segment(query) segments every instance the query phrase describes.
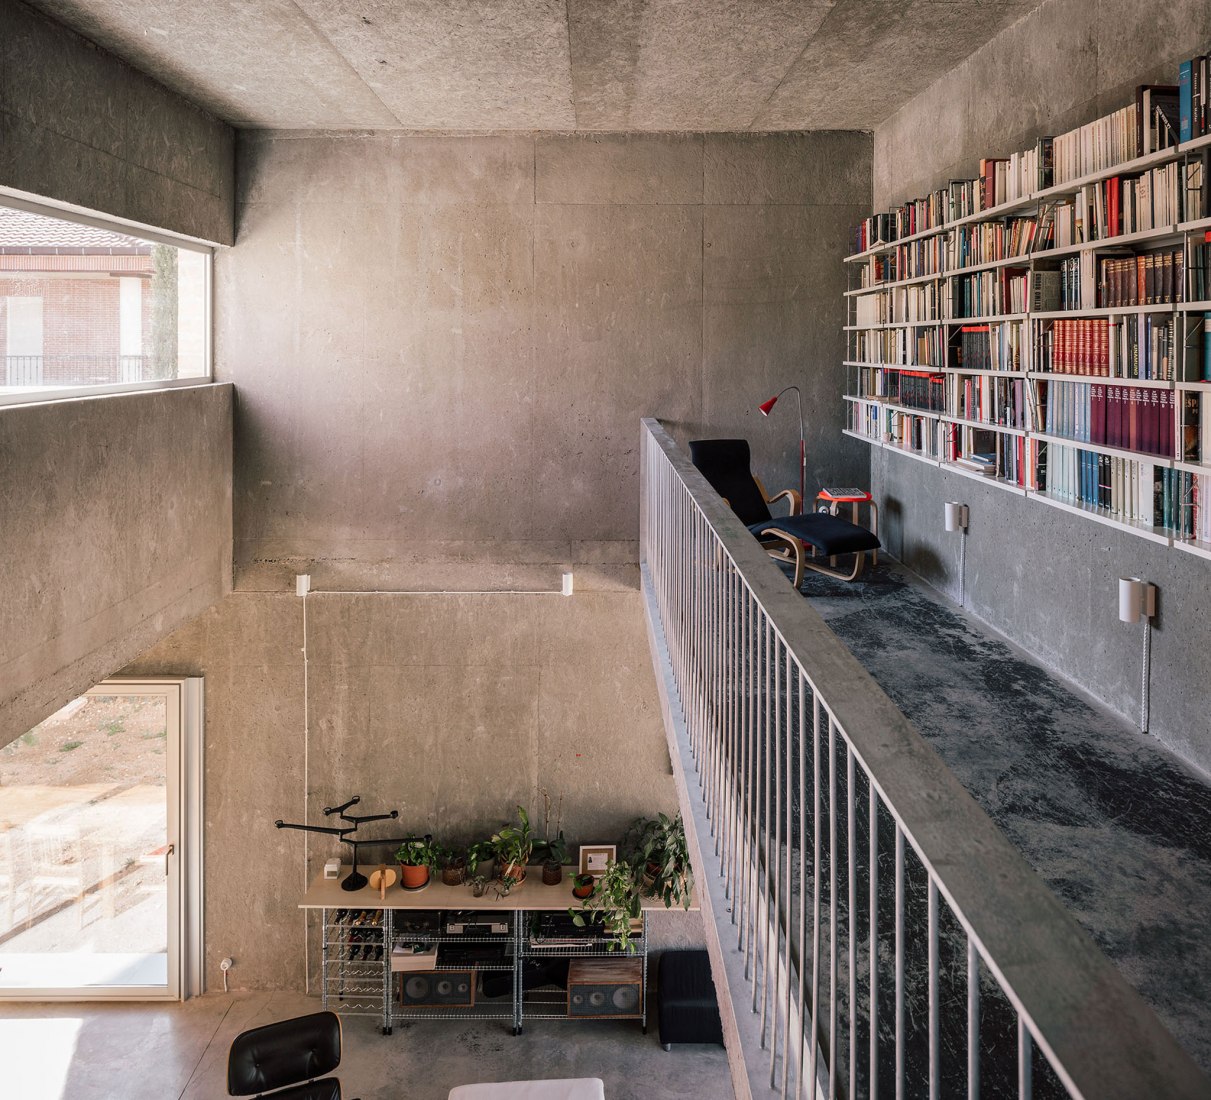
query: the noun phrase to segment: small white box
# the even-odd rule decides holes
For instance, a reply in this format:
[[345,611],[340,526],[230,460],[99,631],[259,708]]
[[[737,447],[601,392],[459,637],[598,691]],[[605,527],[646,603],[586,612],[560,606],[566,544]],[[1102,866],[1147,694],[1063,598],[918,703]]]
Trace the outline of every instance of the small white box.
[[409,943],[393,947],[390,963],[392,972],[422,972],[433,971],[437,964],[437,944],[427,945]]
[[324,879],[334,879],[339,878],[341,866],[340,858],[328,860],[324,866]]

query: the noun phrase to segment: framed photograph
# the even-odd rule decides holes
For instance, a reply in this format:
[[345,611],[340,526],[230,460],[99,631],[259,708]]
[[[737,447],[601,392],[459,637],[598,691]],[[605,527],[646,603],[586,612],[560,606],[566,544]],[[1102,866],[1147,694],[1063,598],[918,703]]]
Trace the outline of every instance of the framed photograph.
[[599,876],[605,873],[608,863],[616,858],[616,845],[582,845],[579,849],[579,873]]

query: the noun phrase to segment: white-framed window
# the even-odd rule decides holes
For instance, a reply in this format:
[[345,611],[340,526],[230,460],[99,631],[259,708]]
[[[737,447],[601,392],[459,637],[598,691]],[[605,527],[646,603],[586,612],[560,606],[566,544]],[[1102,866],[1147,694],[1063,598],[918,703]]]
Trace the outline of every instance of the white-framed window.
[[100,393],[195,384],[211,379],[212,248],[199,242],[26,200],[0,191],[0,404]]

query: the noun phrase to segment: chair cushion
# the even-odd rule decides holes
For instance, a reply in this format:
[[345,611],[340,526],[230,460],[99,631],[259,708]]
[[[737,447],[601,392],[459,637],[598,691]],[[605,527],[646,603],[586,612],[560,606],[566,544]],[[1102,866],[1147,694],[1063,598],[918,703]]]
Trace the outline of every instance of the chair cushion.
[[657,990],[658,1014],[661,1043],[667,1045],[674,1043],[723,1043],[722,1026],[707,952],[702,950],[664,951],[659,960]]
[[813,547],[825,556],[831,556],[879,549],[881,545],[877,537],[868,530],[841,517],[823,513],[810,513],[805,515],[780,518],[749,525],[750,532],[759,538],[772,530],[782,531]]
[[751,472],[750,447],[745,439],[708,439],[691,441],[689,445],[692,462],[721,497],[725,498],[736,515],[747,525],[769,520],[771,516],[768,506]]
[[[267,1025],[243,1032],[231,1044],[228,1063],[228,1094],[234,1096],[248,1096],[289,1085],[296,1085],[331,1072],[339,1065],[341,1056],[340,1021],[333,1012],[320,1012]],[[317,1098],[330,1095],[339,1096],[339,1083],[333,1079],[326,1092],[321,1090],[314,1093]],[[300,1091],[285,1095],[312,1096],[312,1092]]]

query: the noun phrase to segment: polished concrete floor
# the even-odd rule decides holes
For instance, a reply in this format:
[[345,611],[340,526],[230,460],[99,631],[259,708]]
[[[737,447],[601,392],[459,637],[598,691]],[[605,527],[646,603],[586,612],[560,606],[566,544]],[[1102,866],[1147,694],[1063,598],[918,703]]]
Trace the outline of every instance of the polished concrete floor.
[[[10,1100],[210,1100],[226,1096],[226,1057],[232,1038],[245,1029],[319,1009],[317,1000],[295,994],[211,994],[180,1005],[116,1004],[3,1004],[0,1010],[0,1097]],[[609,1100],[648,1100],[655,1097],[693,1097],[697,1100],[730,1100],[732,1093],[723,1047],[683,1045],[665,1053],[652,1026],[645,1037],[633,1021],[531,1022],[519,1038],[497,1023],[417,1022],[398,1027],[386,1037],[370,1018],[345,1021],[343,1062],[338,1073],[346,1096],[369,1100],[444,1100],[452,1086],[477,1081],[578,1077],[602,1077]]]
[[885,557],[863,580],[850,585],[810,573],[802,589],[814,607],[937,751],[975,798],[1205,1071],[1211,1071],[1211,784],[1172,754],[1053,674]]

